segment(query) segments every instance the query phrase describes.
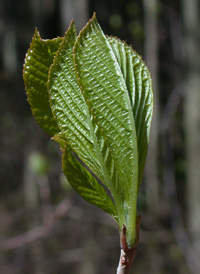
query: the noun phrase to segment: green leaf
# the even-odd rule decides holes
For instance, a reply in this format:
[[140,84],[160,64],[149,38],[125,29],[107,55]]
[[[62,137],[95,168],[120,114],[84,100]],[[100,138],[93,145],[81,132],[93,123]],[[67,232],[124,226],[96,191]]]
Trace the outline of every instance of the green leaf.
[[68,143],[73,150],[86,165],[91,169],[93,173],[101,179],[108,188],[111,185],[109,176],[106,172],[106,159],[108,159],[110,165],[109,157],[104,138],[103,138],[99,129],[94,120],[94,118],[90,113],[87,105],[80,89],[76,75],[75,70],[72,51],[77,36],[73,21],[65,35],[63,42],[59,49],[49,73],[49,80],[48,85],[50,96],[50,102],[54,115],[59,126]]
[[53,116],[49,103],[49,95],[47,89],[48,72],[51,64],[61,42],[62,38],[58,37],[58,38],[50,40],[42,40],[39,33],[36,28],[35,34],[33,38],[29,49],[26,55],[23,73],[26,91],[27,93],[28,101],[31,107],[32,112],[35,118],[38,123],[50,136],[54,136],[56,134],[60,132],[60,130],[57,125]]
[[[86,100],[91,113],[93,114],[107,141],[118,175],[118,184],[117,188],[120,191],[118,197],[114,196],[118,211],[120,229],[125,223],[127,230],[127,239],[129,246],[133,246],[135,241],[136,203],[137,199],[138,175],[138,158],[137,139],[133,114],[128,90],[120,67],[110,45],[100,27],[95,16],[93,17],[81,32],[74,46],[74,55],[75,65],[80,86]],[[123,212],[117,205],[120,203],[123,208]]]
[[68,181],[72,186],[76,192],[80,194],[82,198],[83,198],[87,201],[102,209],[109,214],[115,219],[117,220],[117,212],[115,206],[110,197],[106,192],[105,190],[97,181],[79,162],[72,154],[69,147],[67,146],[64,151],[62,160],[63,170],[66,177]]
[[116,189],[113,185],[113,181],[117,181],[116,169],[115,169],[109,148],[104,137],[95,120],[95,117],[90,114],[88,108],[79,86],[75,71],[72,50],[77,37],[73,21],[71,25],[66,33],[62,44],[60,47],[49,73],[49,81],[48,85],[50,96],[50,102],[54,115],[62,133],[70,146],[77,155],[103,183],[111,192],[115,202],[118,206],[118,211],[121,204],[117,201],[119,200]]
[[48,87],[50,95],[50,102],[54,115],[63,135],[64,135],[71,147],[83,162],[88,165],[93,172],[98,176],[99,174],[100,167],[96,159],[93,142],[91,137],[90,128],[90,118],[87,105],[84,100],[83,96],[79,87],[75,72],[72,50],[77,36],[74,24],[74,22],[72,22],[57,53],[57,54],[49,73],[49,78]]
[[[125,224],[127,233],[127,241],[129,248],[134,246],[136,238],[136,212],[138,188],[142,178],[148,145],[150,125],[152,116],[153,100],[153,94],[150,74],[140,56],[136,53],[125,43],[116,38],[106,37],[101,29],[95,16],[93,17],[77,37],[73,21],[63,39],[59,38],[52,40],[41,40],[37,30],[25,61],[24,72],[24,78],[30,105],[37,121],[60,145],[63,152],[63,170],[73,188],[87,201],[101,208],[114,217],[118,223],[120,231]],[[113,199],[106,192],[102,184],[110,191]],[[78,157],[84,164],[81,164],[74,155]],[[103,183],[99,185],[99,179]],[[87,166],[91,172],[87,171]]]
[[[63,119],[61,115],[57,103],[54,109],[54,94],[51,88],[52,95],[51,102],[57,118],[58,115],[58,120],[55,120],[49,104],[49,95],[47,91],[47,79],[49,70],[60,44],[63,39],[45,40],[41,39],[38,32],[36,31],[30,49],[27,54],[24,69],[24,77],[28,98],[33,112],[36,119],[43,128],[51,135],[52,135],[54,140],[58,142],[63,152],[66,145],[66,139],[72,141],[72,146],[77,146],[78,136],[69,134],[76,130],[70,127],[70,120]],[[69,159],[62,162],[64,169],[70,176],[70,180],[68,175],[68,179],[72,185],[85,200],[98,206],[103,209],[117,220],[117,215],[115,206],[111,199],[104,189],[80,164],[77,160],[65,152],[64,155],[69,155]],[[77,103],[82,99],[82,104],[77,105],[81,108],[81,111],[78,107],[77,120],[72,122],[78,122],[83,112],[83,127],[88,126],[87,124],[89,117],[85,117],[85,112],[88,114],[88,108],[84,100],[78,84],[73,63],[73,58],[72,49],[75,41],[76,35],[74,24],[72,23],[65,40],[67,44],[68,51],[72,65],[72,67],[68,62],[67,64],[70,74],[66,75],[68,80],[66,86],[67,88],[71,87],[72,83],[76,85],[79,92],[77,99]],[[73,104],[76,100],[76,93],[71,95],[72,102],[66,97],[67,107],[69,104],[68,115],[68,119],[71,114],[70,108],[75,106]],[[61,80],[57,61],[55,61],[50,74],[54,75],[54,66]],[[60,51],[57,55],[57,60],[59,60],[59,56],[63,54],[63,47],[66,43],[62,43]],[[57,93],[62,92],[62,88],[59,85]],[[80,147],[84,148],[84,152],[85,154],[84,141]],[[69,126],[70,131],[66,131],[66,125]],[[74,77],[69,84],[70,75],[73,77]],[[66,112],[62,105],[61,112]],[[65,73],[66,69],[62,67],[62,72]],[[40,70],[41,65],[43,69],[43,74]],[[61,129],[61,131],[57,125],[57,121]],[[76,186],[77,181],[81,184]],[[85,103],[86,111],[84,110],[84,105]],[[76,178],[83,178],[83,181],[79,179]],[[89,186],[91,192],[89,195]],[[43,119],[44,115],[47,119]],[[44,63],[47,68],[44,68]],[[51,81],[48,85],[51,86]],[[78,172],[76,167],[79,167]],[[89,154],[88,155],[88,159],[90,159]],[[66,165],[68,162],[68,168]]]
[[107,145],[106,140],[97,124],[94,116],[90,113],[79,86],[75,71],[72,52],[75,41],[77,37],[73,21],[65,35],[63,42],[58,51],[55,59],[49,73],[49,80],[48,85],[50,96],[50,102],[54,115],[63,135],[67,142],[76,154],[103,183],[110,191],[116,203],[117,192],[113,186],[113,181],[117,181],[117,177],[109,148]]
[[113,37],[106,37],[110,44],[120,67],[127,87],[131,103],[135,123],[137,138],[137,142],[139,161],[139,176],[138,183],[140,184],[143,174],[149,140],[149,136],[152,117],[153,111],[153,95],[152,82],[150,74],[146,66],[139,55],[129,46],[124,42],[117,38]]

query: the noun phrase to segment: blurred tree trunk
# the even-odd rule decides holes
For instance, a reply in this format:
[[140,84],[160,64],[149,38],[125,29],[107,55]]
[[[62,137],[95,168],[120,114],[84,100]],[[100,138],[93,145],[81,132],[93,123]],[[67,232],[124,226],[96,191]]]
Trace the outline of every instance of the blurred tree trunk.
[[[23,186],[24,196],[24,200],[26,208],[31,212],[32,212],[32,217],[30,221],[29,219],[28,226],[28,230],[30,230],[40,225],[40,221],[39,220],[40,216],[37,215],[39,211],[40,205],[39,197],[38,192],[39,194],[38,185],[36,179],[36,177],[31,167],[31,160],[32,150],[27,149],[27,151],[25,151],[24,162]],[[32,243],[31,244],[29,248],[31,259],[34,263],[32,267],[33,272],[39,274],[45,274],[46,272],[43,266],[42,265],[44,254],[42,246],[40,240],[39,240]]]
[[199,26],[200,22],[199,9],[200,7],[199,0],[182,0],[183,19],[184,31],[185,60],[186,78],[186,87],[184,111],[185,128],[186,146],[186,176],[187,184],[186,195],[188,214],[187,213],[188,227],[193,243],[197,250],[197,254],[200,254],[200,57],[199,59],[200,51],[200,43]]
[[143,0],[144,6],[144,17],[145,35],[144,54],[144,58],[147,65],[148,66],[152,76],[154,93],[154,112],[151,130],[150,138],[150,142],[148,152],[147,161],[145,170],[146,180],[147,208],[149,212],[155,216],[155,217],[159,215],[159,191],[158,168],[158,127],[159,123],[158,92],[158,44],[157,21],[157,13],[156,15],[157,7],[157,0]]
[[41,12],[42,14],[41,9],[42,9],[41,0],[29,0],[30,9],[31,13],[30,18],[31,23],[35,29],[36,26],[40,31],[42,27],[42,23],[41,20],[42,22]]
[[13,74],[16,73],[17,69],[18,58],[17,54],[16,45],[16,31],[14,22],[9,22],[6,32],[4,33],[3,46],[2,44],[3,50],[3,63],[5,71],[9,74],[15,75]]
[[74,19],[77,30],[78,31],[80,31],[88,21],[88,0],[61,0],[60,4],[61,22],[62,26],[61,27],[63,33],[65,33],[72,19]]

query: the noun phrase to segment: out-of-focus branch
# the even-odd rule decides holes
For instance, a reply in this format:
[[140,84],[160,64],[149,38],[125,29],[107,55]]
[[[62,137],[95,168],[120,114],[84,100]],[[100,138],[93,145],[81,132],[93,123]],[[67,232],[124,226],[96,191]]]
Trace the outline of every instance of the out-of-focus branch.
[[200,42],[199,27],[200,22],[199,5],[199,0],[188,1],[186,0],[182,0],[182,8],[184,32],[183,33],[185,54],[184,57],[184,62],[186,89],[184,105],[184,122],[185,138],[186,168],[187,166],[186,172],[187,214],[187,225],[193,245],[196,250],[197,254],[200,254],[200,217],[199,219],[200,205],[199,201],[200,199],[200,143],[199,139],[200,131],[200,117],[199,113],[200,95],[199,89],[200,85],[200,60],[198,57],[200,54],[199,40]]
[[173,135],[172,130],[174,128],[173,123],[176,112],[179,105],[182,100],[184,92],[185,87],[181,84],[172,93],[169,99],[165,110],[162,131],[163,136],[162,140],[162,144],[164,157],[164,185],[165,191],[167,198],[172,224],[172,228],[174,236],[178,244],[181,249],[186,261],[188,266],[194,274],[197,273],[200,268],[200,261],[196,253],[193,248],[192,244],[185,230],[181,214],[181,209],[179,205],[177,194],[175,178],[174,164],[173,145],[170,137]]
[[[174,125],[173,123],[177,110],[185,95],[186,85],[183,81],[180,69],[175,72],[174,74],[175,89],[171,94],[169,98],[163,115],[162,128],[162,144],[164,159],[164,186],[171,218],[172,230],[177,243],[181,249],[186,262],[192,273],[198,273],[200,266],[200,261],[189,238],[184,226],[181,210],[178,199],[177,194],[175,172],[174,168],[174,164],[173,144],[172,140]],[[183,55],[183,40],[181,26],[181,20],[179,14],[176,13],[176,11],[167,6],[163,9],[167,14],[165,15],[169,18],[170,26],[170,33],[172,45],[173,53],[176,60],[182,67]],[[188,9],[184,4],[185,3],[190,4],[194,1],[184,1],[183,0],[183,5],[188,16]],[[187,96],[192,97],[191,90],[187,92]],[[185,99],[186,104],[188,104],[188,99]]]
[[66,25],[67,27],[70,23],[70,18],[74,18],[74,19],[76,23],[77,30],[80,31],[84,25],[85,25],[88,20],[88,16],[89,2],[88,0],[71,0],[67,1],[65,0],[61,0],[60,3],[61,25],[62,23],[63,34],[66,30]]
[[0,250],[10,250],[21,247],[22,246],[30,243],[40,238],[47,237],[49,236],[53,227],[59,220],[63,218],[71,207],[72,205],[72,201],[68,199],[66,199],[61,202],[56,208],[51,216],[48,221],[46,220],[45,219],[45,223],[49,225],[42,225],[34,228],[22,234],[15,237],[0,241]]
[[144,20],[145,34],[144,55],[145,61],[151,73],[153,83],[154,95],[154,112],[151,130],[150,137],[150,141],[148,151],[147,161],[145,169],[146,181],[147,181],[146,185],[147,205],[149,213],[155,216],[159,216],[159,193],[158,166],[157,162],[158,158],[158,139],[159,117],[159,108],[158,103],[159,99],[158,92],[158,47],[157,12],[157,0],[143,0],[144,6]]

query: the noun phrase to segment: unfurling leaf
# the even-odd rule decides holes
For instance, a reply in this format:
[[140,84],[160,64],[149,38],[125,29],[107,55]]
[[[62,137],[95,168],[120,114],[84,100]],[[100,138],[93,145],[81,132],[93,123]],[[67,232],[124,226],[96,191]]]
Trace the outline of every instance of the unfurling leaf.
[[63,171],[69,182],[77,193],[78,193],[87,201],[99,207],[109,214],[114,218],[117,220],[117,214],[115,206],[112,201],[110,196],[107,194],[105,190],[90,173],[87,169],[80,164],[80,163],[72,153],[68,147],[67,146],[63,154]]
[[48,74],[50,66],[61,42],[63,38],[59,37],[55,39],[47,40],[42,40],[39,33],[36,28],[35,34],[33,38],[29,49],[26,55],[23,73],[25,86],[29,104],[30,104],[33,115],[38,123],[50,136],[54,136],[56,134],[60,131],[56,123],[51,110],[49,103],[49,95],[47,90],[47,86]]
[[145,163],[149,139],[150,128],[153,110],[153,100],[152,83],[150,74],[146,66],[139,55],[129,46],[124,42],[119,39],[111,37],[106,37],[110,44],[120,67],[125,81],[131,102],[131,106],[134,118],[135,125],[137,138],[138,157],[139,165],[138,163],[139,172],[138,183],[140,183],[142,179]]
[[126,227],[127,241],[129,248],[134,246],[136,239],[136,217],[138,188],[142,179],[148,145],[153,106],[153,94],[150,73],[139,55],[127,44],[117,38],[105,36],[94,15],[77,37],[74,22],[72,22],[64,37],[51,40],[42,40],[36,31],[25,61],[24,72],[24,78],[28,99],[34,115],[40,126],[52,136],[60,145],[63,151],[63,170],[70,184],[85,200],[101,208],[116,220],[121,231],[122,227]]

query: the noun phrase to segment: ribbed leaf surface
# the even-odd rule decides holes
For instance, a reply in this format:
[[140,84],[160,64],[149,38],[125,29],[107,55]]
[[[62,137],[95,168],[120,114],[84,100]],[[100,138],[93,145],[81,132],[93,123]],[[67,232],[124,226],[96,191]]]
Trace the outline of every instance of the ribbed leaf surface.
[[111,37],[106,37],[110,44],[120,67],[128,90],[134,117],[137,137],[137,142],[139,162],[139,178],[138,182],[140,183],[142,179],[145,163],[149,139],[150,128],[153,110],[153,96],[152,83],[150,74],[141,57],[130,47],[124,42],[117,38]]
[[63,154],[63,170],[65,175],[69,182],[77,193],[78,193],[87,201],[93,204],[102,209],[109,214],[114,218],[117,220],[117,212],[115,206],[112,201],[110,197],[106,192],[104,189],[97,181],[79,162],[72,154],[69,148],[67,146]]
[[137,143],[133,142],[136,137],[134,123],[129,96],[123,76],[120,68],[111,48],[98,24],[95,16],[80,34],[76,42],[74,50],[75,64],[81,88],[84,95],[88,103],[89,108],[96,118],[97,122],[107,138],[119,171],[124,178],[124,184],[132,182],[134,178],[137,183]]
[[[102,182],[111,192],[116,203],[117,203],[119,199],[118,196],[119,188],[116,190],[116,185],[117,179],[116,172],[109,148],[102,133],[97,124],[94,116],[89,113],[89,109],[79,86],[75,71],[72,50],[77,36],[75,30],[74,23],[72,23],[66,34],[57,54],[49,73],[49,81],[48,85],[50,96],[50,103],[58,124],[69,145],[78,156]],[[80,195],[84,197],[84,192]],[[115,186],[113,186],[113,182],[115,182]]]
[[102,179],[101,172],[100,174],[101,169],[95,154],[93,140],[91,136],[90,117],[87,106],[78,84],[78,80],[75,73],[72,50],[77,36],[73,21],[65,36],[62,44],[53,63],[49,73],[49,80],[48,87],[50,95],[50,102],[54,115],[59,126],[68,143],[74,151],[84,163],[88,165],[93,172]]
[[130,232],[131,228],[135,226],[136,199],[138,182],[138,161],[137,140],[134,121],[131,104],[126,83],[124,79],[123,74],[111,47],[103,33],[97,21],[95,15],[82,31],[76,41],[74,49],[74,55],[75,65],[80,86],[91,112],[94,116],[106,139],[112,155],[117,170],[120,188],[120,193],[119,197],[120,201],[123,206],[123,214],[121,211],[119,219],[121,228],[124,222],[130,234],[127,235],[130,245],[134,243],[135,237],[134,233]]
[[38,31],[36,30],[29,50],[28,51],[25,59],[23,75],[29,104],[30,104],[32,112],[35,118],[38,123],[50,136],[54,136],[56,134],[60,131],[54,119],[49,103],[49,95],[47,89],[48,72],[51,64],[61,42],[63,38],[58,38],[50,40],[42,40],[40,36]]
[[[36,120],[60,145],[63,151],[63,170],[70,184],[85,200],[101,208],[115,218],[121,230],[125,224],[127,233],[127,243],[130,248],[134,246],[136,235],[136,211],[138,187],[141,181],[146,157],[153,104],[153,94],[150,75],[140,56],[136,53],[125,43],[116,38],[110,37],[105,37],[94,14],[93,17],[77,37],[73,21],[63,39],[59,38],[52,40],[42,40],[36,30],[30,49],[27,54],[24,67],[24,78],[29,102]],[[104,189],[103,185],[109,190],[113,200]],[[79,161],[75,155],[82,161],[83,165]],[[101,179],[101,185],[96,178]]]

